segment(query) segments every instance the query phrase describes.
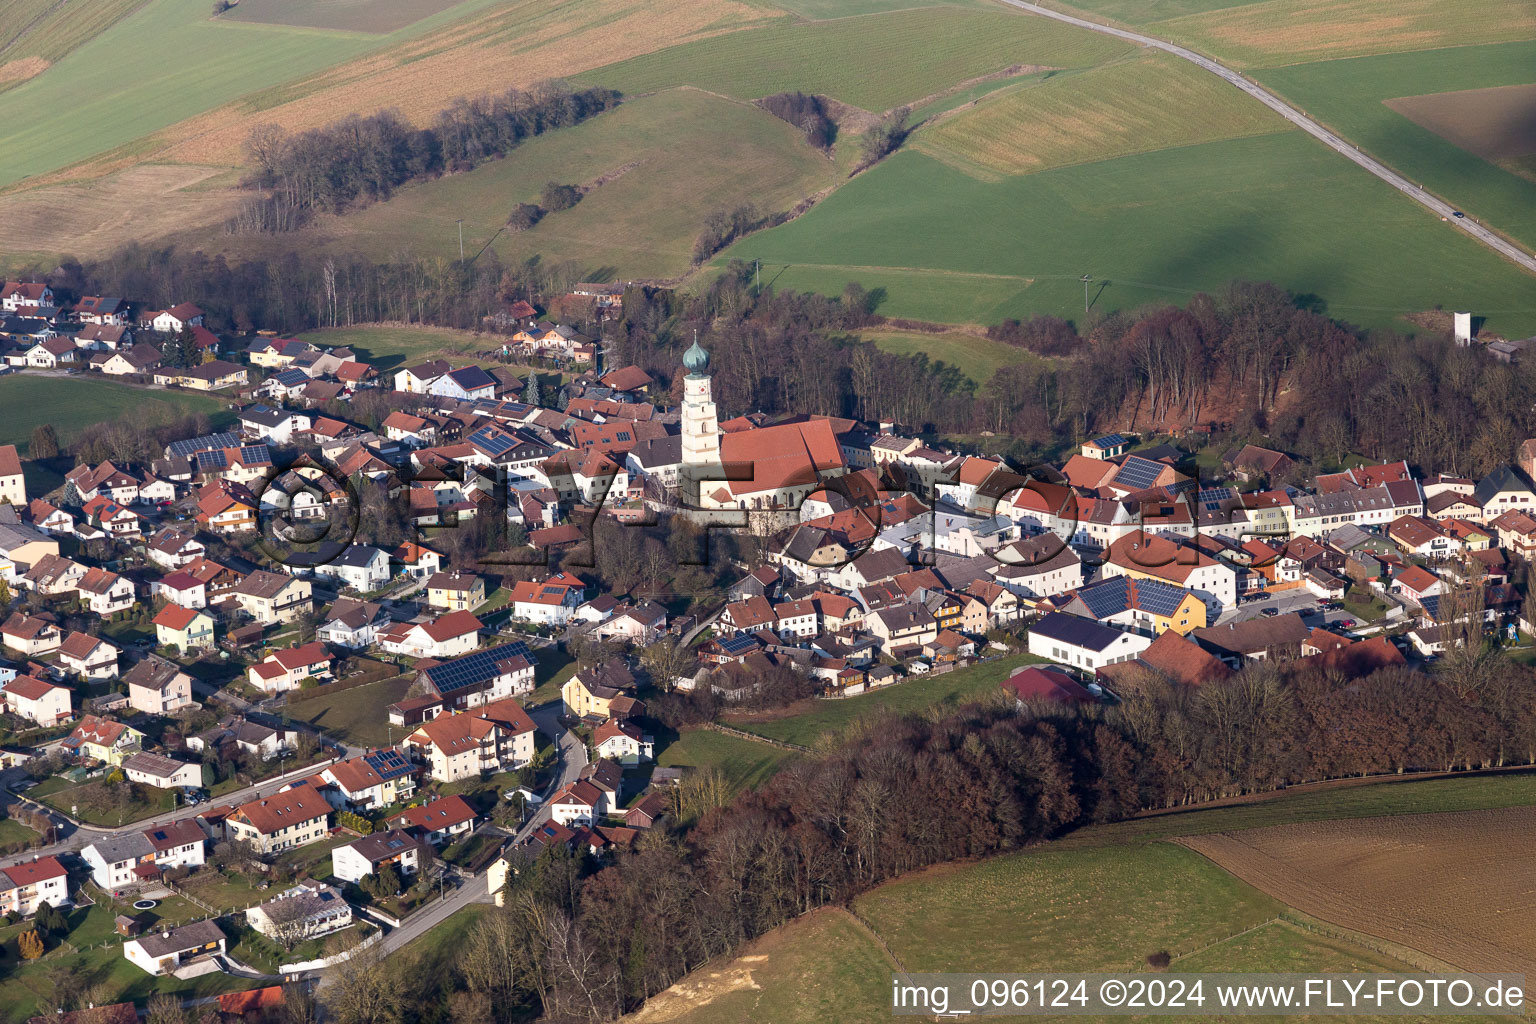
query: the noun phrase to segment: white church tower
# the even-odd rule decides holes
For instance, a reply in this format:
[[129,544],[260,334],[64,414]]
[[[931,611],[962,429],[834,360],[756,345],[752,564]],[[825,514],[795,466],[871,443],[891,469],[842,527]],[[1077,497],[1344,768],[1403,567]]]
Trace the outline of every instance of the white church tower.
[[697,336],[682,358],[686,371],[681,412],[681,452],[684,499],[686,504],[695,508],[705,507],[701,501],[700,482],[706,479],[720,480],[720,436],[717,409],[713,400],[708,353],[698,344]]

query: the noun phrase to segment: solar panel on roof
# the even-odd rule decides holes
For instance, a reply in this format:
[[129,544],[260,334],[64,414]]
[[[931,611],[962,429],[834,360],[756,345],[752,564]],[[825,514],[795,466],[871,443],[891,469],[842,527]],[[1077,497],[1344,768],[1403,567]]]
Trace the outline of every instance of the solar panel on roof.
[[1095,439],[1094,444],[1103,448],[1108,448],[1125,445],[1127,443],[1124,437],[1116,433]]
[[741,634],[717,640],[721,649],[726,653],[733,655],[754,649],[757,645],[756,641],[749,635]]
[[449,662],[434,666],[426,670],[427,677],[440,694],[456,691],[491,679],[499,674],[497,667],[498,663],[513,657],[522,656],[532,663],[536,662],[525,642],[518,642],[471,653]]
[[1165,467],[1162,464],[1131,456],[1125,462],[1114,478],[1117,485],[1135,490],[1143,490],[1154,486],[1157,478]]
[[241,440],[237,434],[225,432],[172,442],[167,448],[172,457],[189,457],[198,452],[213,449],[220,449],[238,446]]

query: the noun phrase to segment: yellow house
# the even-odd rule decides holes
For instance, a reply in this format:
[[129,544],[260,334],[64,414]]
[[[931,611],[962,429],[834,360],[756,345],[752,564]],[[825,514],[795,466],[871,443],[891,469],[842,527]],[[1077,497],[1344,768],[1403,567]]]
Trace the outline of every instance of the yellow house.
[[593,668],[578,671],[562,687],[562,700],[569,715],[580,718],[608,719],[623,716],[634,703],[632,695],[637,681],[623,661],[616,659]]
[[1154,579],[1115,575],[1081,588],[1061,610],[1071,614],[1152,636],[1171,630],[1182,636],[1207,625],[1207,605],[1195,592]]
[[210,648],[214,646],[214,623],[212,618],[203,611],[188,608],[170,602],[156,616],[153,621],[156,631],[157,643],[162,646],[173,646],[185,653],[197,648]]
[[462,573],[444,573],[440,572],[430,578],[426,584],[427,605],[452,611],[472,611],[486,602],[485,581],[476,575]]
[[70,735],[63,741],[62,746],[69,753],[115,766],[120,765],[126,758],[139,751],[144,737],[143,733],[123,723],[98,717],[94,715],[85,715]]

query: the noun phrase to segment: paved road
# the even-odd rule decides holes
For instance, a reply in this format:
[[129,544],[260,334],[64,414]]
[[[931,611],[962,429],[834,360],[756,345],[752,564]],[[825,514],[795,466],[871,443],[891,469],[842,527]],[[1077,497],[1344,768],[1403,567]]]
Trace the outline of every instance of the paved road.
[[[477,876],[464,879],[458,887],[441,901],[407,918],[400,927],[392,930],[377,944],[380,951],[387,954],[406,945],[469,904],[489,899],[487,878],[484,872]],[[531,716],[540,730],[556,738],[560,770],[543,795],[547,797],[561,786],[576,779],[587,763],[586,749],[579,737],[559,725],[561,705],[558,701],[531,711]],[[517,833],[514,841],[521,844],[549,817],[547,801]]]
[[1005,4],[1028,12],[1167,52],[1188,61],[1237,87],[1326,145],[1429,209],[1481,243],[1532,273],[1536,273],[1536,257],[1470,218],[1456,218],[1454,206],[1438,198],[1311,119],[1302,112],[1233,70],[1196,52],[1161,39],[1079,18],[1023,0],[1000,0]]
[[25,793],[16,793],[9,788],[26,774],[17,768],[0,774],[0,802],[19,801],[34,810],[40,809],[48,814],[60,838],[54,843],[28,851],[23,855],[9,858],[7,863],[17,863],[38,857],[77,851],[100,838],[125,831],[142,829],[175,821],[194,815],[213,806],[242,803],[277,792],[288,780],[317,772],[331,762],[324,761],[291,771],[248,787],[222,795],[213,802],[195,806],[183,806],[173,811],[127,823],[120,828],[105,828],[74,822],[65,815],[27,798]]

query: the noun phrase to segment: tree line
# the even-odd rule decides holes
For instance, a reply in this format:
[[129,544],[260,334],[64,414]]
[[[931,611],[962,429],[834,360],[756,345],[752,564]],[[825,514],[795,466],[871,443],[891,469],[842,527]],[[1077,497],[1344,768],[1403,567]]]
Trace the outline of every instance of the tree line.
[[299,227],[312,211],[340,212],[359,202],[383,200],[408,181],[472,169],[487,160],[505,156],[525,139],[553,129],[572,126],[619,103],[617,91],[598,87],[574,90],[562,82],[552,81],[490,97],[462,97],[438,114],[430,126],[416,129],[395,110],[383,110],[366,117],[354,115],[317,129],[294,134],[273,123],[254,129],[246,145],[256,170],[243,184],[264,193],[231,222],[231,230],[280,231]]
[[[724,786],[704,772],[675,795],[673,822],[643,834],[633,849],[602,865],[561,849],[549,850],[511,877],[504,908],[489,909],[464,938],[450,970],[431,981],[429,998],[449,1007],[453,1024],[505,1024],[539,1014],[558,1022],[613,1020],[702,965],[817,906],[844,904],[881,882],[933,864],[1009,852],[1087,824],[1118,820],[1144,809],[1178,806],[1317,780],[1386,772],[1485,767],[1536,761],[1536,673],[1498,658],[1486,664],[1468,688],[1400,666],[1352,680],[1304,661],[1255,664],[1228,680],[1190,689],[1150,676],[1118,705],[1079,707],[1043,702],[1019,708],[998,696],[940,716],[880,717],[863,721],[826,750],[794,760],[759,789],[727,800]],[[333,985],[327,1006],[343,1024],[392,1024],[412,1017],[411,983],[395,971],[390,1000],[362,999],[362,986]]]

